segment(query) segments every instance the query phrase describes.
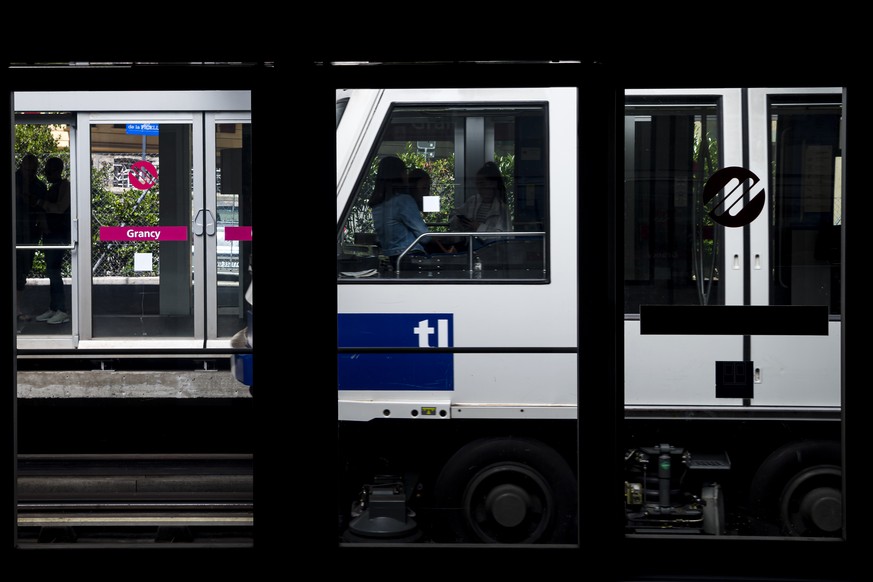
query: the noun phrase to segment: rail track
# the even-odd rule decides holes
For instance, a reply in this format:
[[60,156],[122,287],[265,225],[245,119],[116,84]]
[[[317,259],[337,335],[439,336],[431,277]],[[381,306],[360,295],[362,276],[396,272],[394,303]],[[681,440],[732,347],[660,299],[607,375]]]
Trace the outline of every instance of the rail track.
[[17,479],[17,540],[20,545],[47,544],[78,544],[185,543],[194,544],[251,545],[253,536],[253,484],[251,455],[19,455]]

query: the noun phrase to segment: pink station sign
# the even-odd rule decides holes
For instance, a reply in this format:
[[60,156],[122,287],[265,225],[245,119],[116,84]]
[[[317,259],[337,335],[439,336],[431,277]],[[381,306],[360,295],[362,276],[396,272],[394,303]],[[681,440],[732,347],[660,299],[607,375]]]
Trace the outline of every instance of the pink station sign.
[[252,241],[252,226],[235,226],[237,227],[226,226],[224,232],[224,239],[227,241],[235,240],[240,241]]
[[104,226],[99,228],[99,237],[101,241],[132,241],[143,242],[154,241],[158,242],[169,241],[188,241],[188,229],[184,226],[128,226],[122,227]]

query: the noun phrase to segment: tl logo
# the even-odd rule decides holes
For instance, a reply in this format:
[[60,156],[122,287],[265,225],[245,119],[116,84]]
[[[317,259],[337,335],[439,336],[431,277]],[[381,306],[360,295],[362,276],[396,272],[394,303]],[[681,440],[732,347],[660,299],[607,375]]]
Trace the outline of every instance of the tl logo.
[[[418,336],[418,347],[449,347],[449,323],[448,319],[436,319],[437,328],[430,326],[428,318],[419,321],[417,326],[413,328],[413,333]],[[436,334],[436,345],[432,346],[430,340],[430,336]]]
[[388,348],[392,347],[415,348],[453,348],[453,313],[422,313],[393,313],[337,314],[337,330],[338,348],[367,347]]
[[[337,315],[337,340],[339,350],[337,364],[338,390],[435,390],[450,391],[454,389],[454,354],[447,350],[437,350],[432,348],[453,348],[454,318],[452,313],[346,313]],[[404,348],[396,352],[391,348]],[[431,414],[423,409],[422,414]]]

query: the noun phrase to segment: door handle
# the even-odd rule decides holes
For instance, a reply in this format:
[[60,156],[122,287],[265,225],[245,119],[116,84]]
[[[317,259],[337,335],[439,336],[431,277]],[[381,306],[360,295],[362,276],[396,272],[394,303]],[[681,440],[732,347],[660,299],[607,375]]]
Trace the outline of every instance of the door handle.
[[214,236],[217,231],[216,221],[211,211],[204,209],[199,209],[195,215],[193,226],[194,236],[201,236],[205,234],[208,236]]

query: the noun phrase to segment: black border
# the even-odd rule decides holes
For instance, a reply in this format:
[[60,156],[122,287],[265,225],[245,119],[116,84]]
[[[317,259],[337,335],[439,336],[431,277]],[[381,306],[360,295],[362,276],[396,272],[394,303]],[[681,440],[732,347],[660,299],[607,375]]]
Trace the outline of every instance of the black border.
[[[278,157],[273,146],[278,140],[267,125],[273,124],[273,112],[280,104],[274,100],[275,67],[261,62],[246,66],[200,66],[152,65],[125,67],[58,67],[10,68],[5,71],[6,89],[4,93],[8,115],[4,117],[4,130],[9,140],[9,162],[2,165],[2,179],[11,184],[13,164],[11,160],[14,120],[12,114],[12,91],[36,90],[252,90],[252,122],[254,131],[263,131],[265,137],[261,142],[259,155],[260,163],[271,164],[270,157]],[[238,564],[251,562],[255,555],[267,556],[272,546],[278,547],[285,543],[268,534],[270,530],[282,521],[276,513],[268,510],[259,511],[255,526],[255,547],[218,548],[202,547],[116,547],[54,548],[15,548],[14,486],[10,484],[8,498],[11,502],[6,524],[12,524],[4,543],[7,557],[17,564],[37,565],[46,574],[55,570],[59,573],[75,571],[77,565],[93,567],[98,556],[101,569],[136,564],[137,570],[159,572],[178,564],[181,559],[202,564],[204,573],[214,567],[216,572],[228,572]],[[256,462],[256,479],[259,483],[256,506],[268,508],[273,506],[270,484],[281,478],[275,472],[282,468],[271,463]],[[256,435],[255,455],[257,459],[269,458],[271,448],[267,420],[270,416],[263,413],[272,397],[266,395],[258,415],[263,432]],[[9,400],[11,415],[15,419],[16,332],[13,314],[10,344],[12,381]],[[267,190],[270,181],[266,175],[255,172],[253,188]],[[12,463],[10,476],[14,476],[14,460],[16,425],[9,422]],[[9,248],[14,249],[13,230],[8,231]],[[256,222],[265,210],[254,209]],[[10,196],[9,217],[14,214]],[[269,295],[259,291],[258,295]]]
[[[484,78],[505,86],[541,82],[576,85],[580,90],[580,112],[603,111],[603,115],[580,117],[580,189],[612,192],[623,175],[616,137],[622,128],[616,105],[624,87],[847,86],[852,104],[862,103],[864,67],[857,67],[852,43],[844,38],[846,13],[782,27],[782,18],[746,21],[743,28],[700,13],[690,28],[684,19],[642,26],[608,15],[573,17],[547,30],[538,19],[525,20],[523,34],[503,35],[497,22],[485,30],[493,41],[488,48],[438,45],[428,50],[403,50],[404,34],[376,44],[368,20],[337,28],[332,14],[324,38],[303,50],[284,42],[299,32],[267,23],[281,18],[271,9],[248,34],[269,38],[256,55],[223,55],[201,50],[173,60],[269,60],[275,66],[254,76],[253,121],[258,124],[255,180],[277,200],[256,208],[259,248],[275,248],[277,260],[288,260],[291,243],[305,250],[288,280],[258,285],[259,304],[277,317],[258,320],[262,337],[283,337],[289,328],[308,331],[303,342],[273,344],[257,353],[276,354],[259,363],[258,377],[269,379],[270,390],[260,389],[257,406],[260,424],[256,465],[258,514],[255,552],[133,552],[127,567],[164,569],[181,558],[200,573],[278,564],[281,573],[304,573],[309,565],[346,577],[396,576],[536,574],[608,580],[853,580],[851,564],[862,564],[869,544],[861,487],[866,434],[847,419],[863,419],[870,398],[860,390],[846,394],[844,418],[847,504],[857,503],[857,513],[847,516],[847,540],[830,543],[746,539],[624,538],[622,509],[605,503],[604,490],[621,491],[620,451],[616,441],[621,429],[622,376],[620,270],[612,241],[621,240],[615,205],[608,197],[582,198],[579,220],[600,216],[581,235],[580,268],[604,274],[606,284],[581,286],[580,305],[595,307],[597,326],[580,327],[580,349],[591,356],[595,383],[603,388],[580,395],[580,440],[591,445],[580,451],[581,466],[592,471],[580,484],[581,509],[587,522],[603,526],[585,532],[578,550],[477,548],[336,548],[331,486],[336,429],[334,391],[313,391],[314,379],[333,370],[335,315],[328,312],[334,279],[330,247],[319,242],[335,209],[333,194],[333,69],[314,63],[336,60],[415,60],[447,63],[416,66],[414,75],[426,86],[438,77],[447,85],[481,84]],[[853,313],[844,333],[862,334],[867,298],[861,294],[867,242],[846,225],[843,315]],[[137,87],[134,72],[60,72],[53,80],[37,79],[27,71],[7,71],[6,107],[11,111],[10,90],[21,88],[56,88],[59,80],[82,89]],[[28,557],[45,572],[51,563],[69,572],[79,565],[95,568],[95,554],[87,550],[9,554],[15,563]],[[348,85],[403,86],[409,82],[407,65],[349,69]],[[154,67],[154,88],[199,88],[216,80],[184,67]],[[312,165],[311,177],[277,187],[273,179],[258,181],[263,168],[284,168],[290,154]],[[99,53],[59,44],[53,54],[13,54],[9,60],[86,60]],[[312,221],[303,234],[289,235],[289,204],[313,205]],[[579,65],[466,65],[458,60],[574,60]],[[848,343],[843,373],[864,374],[858,349]],[[861,225],[867,211],[863,191],[845,202]],[[868,159],[864,138],[847,134],[856,164]],[[222,83],[251,89],[253,76],[229,72]],[[296,135],[309,135],[310,140],[295,140],[289,153],[285,131],[290,118]],[[297,319],[300,304],[312,306],[313,320]],[[132,39],[121,59],[144,54]],[[9,337],[14,387],[15,337],[13,320]],[[0,175],[11,184],[11,164],[0,164]],[[4,115],[6,136],[11,136],[12,120]],[[326,281],[324,291],[310,287],[314,280]],[[291,286],[307,297],[290,299]],[[539,33],[552,42],[531,42]],[[7,412],[14,418],[14,391]],[[7,237],[8,258],[15,244]]]
[[[538,85],[577,86],[580,98],[579,186],[580,272],[586,274],[580,285],[580,360],[587,376],[587,386],[600,386],[580,393],[580,511],[586,523],[597,525],[581,532],[579,549],[537,548],[388,548],[384,547],[338,548],[335,561],[342,564],[389,563],[414,567],[465,556],[485,565],[474,572],[517,574],[531,564],[531,572],[568,571],[606,580],[852,580],[849,564],[861,556],[867,535],[863,523],[848,526],[846,540],[809,540],[762,538],[712,538],[681,536],[624,536],[622,510],[605,502],[604,491],[614,490],[618,500],[622,486],[618,437],[622,432],[623,377],[621,263],[615,252],[616,241],[622,241],[619,196],[584,196],[584,191],[616,192],[623,179],[621,137],[623,133],[621,110],[624,88],[664,87],[841,86],[851,89],[854,80],[841,58],[825,58],[812,47],[813,56],[804,60],[805,51],[796,52],[797,60],[762,60],[761,52],[713,50],[711,54],[689,53],[667,43],[667,47],[645,46],[646,58],[637,58],[620,50],[555,52],[554,57],[578,62],[573,65],[518,63],[503,65],[463,62],[408,65],[398,63],[321,71],[317,85],[326,84],[325,97],[336,86],[394,87],[419,86],[413,79],[442,79],[444,86]],[[782,311],[767,310],[764,319],[790,329],[791,333],[820,333],[828,312],[811,309],[796,323]],[[858,448],[844,415],[846,483],[855,469],[850,459]],[[762,328],[743,318],[745,326],[761,332]],[[849,229],[844,228],[847,248],[851,248]],[[862,411],[866,400],[854,403]],[[859,145],[850,138],[852,152]],[[333,185],[325,184],[325,197]],[[355,60],[345,55],[338,60]],[[390,60],[379,54],[376,60]]]

